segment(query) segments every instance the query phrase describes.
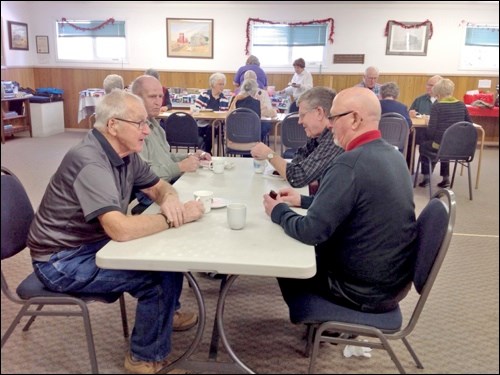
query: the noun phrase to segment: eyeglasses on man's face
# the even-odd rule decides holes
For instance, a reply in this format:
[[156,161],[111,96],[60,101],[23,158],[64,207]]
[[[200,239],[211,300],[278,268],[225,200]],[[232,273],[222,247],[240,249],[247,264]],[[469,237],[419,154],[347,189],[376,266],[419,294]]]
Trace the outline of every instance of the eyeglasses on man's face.
[[140,130],[142,130],[145,126],[149,125],[148,124],[147,120],[137,121],[128,120],[120,118],[115,117],[115,119],[121,121],[129,123],[134,125]]
[[354,112],[352,109],[351,111],[349,111],[335,115],[331,115],[327,117],[331,124],[332,124],[339,118],[350,114]]
[[301,113],[300,112],[298,113],[299,119],[301,119],[302,120],[305,116],[306,114],[315,110],[317,108],[312,108],[314,109],[310,109],[305,111]]

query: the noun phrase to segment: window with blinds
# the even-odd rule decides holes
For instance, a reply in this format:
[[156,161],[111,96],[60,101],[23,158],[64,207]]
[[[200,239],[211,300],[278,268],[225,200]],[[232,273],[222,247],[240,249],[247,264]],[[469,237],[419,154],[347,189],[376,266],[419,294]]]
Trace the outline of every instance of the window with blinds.
[[57,60],[72,61],[120,62],[125,62],[126,58],[126,42],[125,21],[115,21],[111,23],[104,24],[105,20],[73,20],[65,22],[56,21],[57,39]]
[[301,57],[306,60],[306,64],[323,62],[325,48],[327,40],[327,24],[307,25],[297,25],[293,26],[281,24],[272,25],[268,24],[253,24],[252,29],[251,48],[252,54],[258,56],[262,66],[281,66],[292,65],[294,60]]
[[485,25],[467,24],[465,31],[464,41],[462,46],[460,64],[459,69],[464,70],[491,71],[498,71],[499,67],[499,25]]

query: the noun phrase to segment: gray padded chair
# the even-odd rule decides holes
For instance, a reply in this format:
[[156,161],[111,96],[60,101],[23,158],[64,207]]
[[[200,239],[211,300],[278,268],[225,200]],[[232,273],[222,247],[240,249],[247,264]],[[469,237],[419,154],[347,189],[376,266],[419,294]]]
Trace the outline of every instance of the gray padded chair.
[[305,145],[307,141],[307,136],[303,127],[299,122],[299,116],[297,112],[295,112],[287,115],[283,120],[281,124],[281,154],[283,158],[288,159],[292,159],[296,153],[297,149]]
[[[77,295],[54,292],[45,288],[33,271],[17,287],[16,291],[10,289],[4,274],[4,260],[15,256],[25,249],[30,225],[34,217],[34,210],[23,186],[17,177],[5,167],[1,167],[1,258],[2,262],[1,275],[1,289],[6,298],[15,303],[21,305],[21,309],[1,338],[1,348],[5,344],[22,318],[30,317],[22,331],[27,331],[38,316],[75,316],[82,317],[84,326],[91,365],[92,373],[98,373],[98,367],[89,312],[87,304],[91,302],[97,302],[112,303],[119,299],[120,304],[124,337],[129,337],[128,326],[124,295],[115,293],[103,295]],[[43,310],[44,306],[51,306],[51,310]],[[78,309],[70,309],[66,306],[72,306]]]
[[394,112],[389,112],[382,115],[379,124],[379,129],[381,133],[383,139],[390,144],[398,148],[405,158],[407,153],[408,145],[409,130],[410,128],[407,121],[401,114]]
[[[386,350],[401,374],[406,372],[389,342],[393,340],[401,340],[413,358],[418,368],[424,368],[410,344],[407,338],[412,332],[417,323],[442,264],[449,246],[453,232],[456,212],[456,200],[453,192],[443,188],[430,200],[417,219],[417,233],[416,256],[413,278],[413,284],[419,297],[414,307],[410,318],[404,326],[402,312],[399,306],[390,312],[376,314],[357,311],[338,305],[327,300],[318,295],[306,294],[298,297],[289,305],[291,322],[296,323],[305,323],[308,327],[306,355],[310,355],[309,373],[314,373],[316,360],[321,342],[325,342],[374,348]],[[363,338],[372,338],[363,342]]]
[[[477,144],[477,131],[472,123],[465,121],[461,121],[452,125],[444,132],[439,149],[434,152],[427,151],[419,147],[419,155],[416,172],[414,178],[414,188],[418,179],[419,169],[423,157],[428,161],[431,171],[433,170],[432,165],[438,162],[446,161],[447,162],[454,162],[454,166],[451,180],[450,189],[453,188],[457,166],[459,164],[466,167],[468,172],[469,194],[470,200],[474,199],[472,193],[471,170],[470,163],[473,161]],[[432,197],[432,171],[429,176],[429,193]]]
[[255,112],[247,108],[237,108],[228,114],[225,121],[225,154],[230,155],[237,155],[251,157],[250,149],[261,140],[261,119]]

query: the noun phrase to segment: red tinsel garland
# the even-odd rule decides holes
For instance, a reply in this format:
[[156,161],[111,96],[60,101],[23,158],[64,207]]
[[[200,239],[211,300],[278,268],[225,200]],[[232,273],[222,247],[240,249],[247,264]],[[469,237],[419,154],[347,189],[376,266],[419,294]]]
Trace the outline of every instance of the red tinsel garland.
[[61,21],[62,23],[66,23],[67,24],[75,29],[83,31],[92,31],[104,28],[107,24],[114,24],[115,20],[114,18],[110,18],[105,21],[99,25],[94,27],[88,28],[84,28],[76,25],[72,23],[68,22],[66,18],[62,18]]
[[426,25],[429,25],[429,38],[430,40],[433,34],[433,26],[431,21],[427,19],[424,22],[415,24],[410,24],[399,22],[394,20],[390,20],[387,22],[384,35],[388,37],[389,27],[389,23],[392,22],[397,25],[401,27],[406,29],[415,28],[419,28]]
[[249,53],[250,35],[251,22],[254,22],[270,24],[286,24],[290,26],[297,26],[314,24],[329,23],[330,25],[330,31],[328,39],[331,45],[333,43],[334,27],[334,21],[332,18],[328,18],[319,20],[314,20],[306,22],[295,22],[291,23],[285,22],[279,22],[259,19],[257,18],[249,18],[247,22],[246,35],[246,41],[245,52],[248,56]]

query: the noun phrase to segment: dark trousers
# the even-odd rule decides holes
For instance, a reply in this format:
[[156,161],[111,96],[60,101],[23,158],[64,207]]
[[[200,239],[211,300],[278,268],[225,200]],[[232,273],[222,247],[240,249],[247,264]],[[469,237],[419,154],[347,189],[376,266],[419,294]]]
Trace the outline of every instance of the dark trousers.
[[299,110],[298,106],[296,102],[297,101],[293,101],[290,106],[289,109],[289,113],[298,112]]
[[[419,149],[421,151],[425,151],[427,155],[428,153],[437,154],[437,150],[432,145],[434,141],[425,141],[420,144]],[[449,162],[445,161],[440,161],[440,175],[443,177],[449,177]],[[430,175],[430,169],[428,161],[426,158],[421,158],[422,174],[426,175]],[[436,163],[432,163],[432,171],[433,171]]]
[[198,132],[199,136],[203,138],[204,145],[202,146],[203,151],[207,152],[212,153],[212,125],[208,125],[203,127],[198,127]]

